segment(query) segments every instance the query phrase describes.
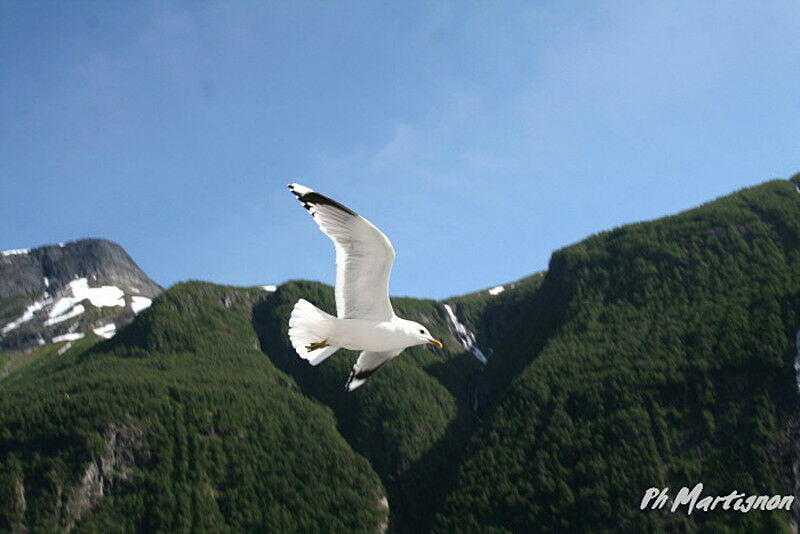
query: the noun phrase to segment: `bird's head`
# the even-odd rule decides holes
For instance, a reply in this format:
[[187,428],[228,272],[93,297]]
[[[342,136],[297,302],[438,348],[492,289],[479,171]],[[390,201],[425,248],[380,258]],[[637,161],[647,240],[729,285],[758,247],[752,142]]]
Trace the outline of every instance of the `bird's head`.
[[404,328],[407,335],[415,341],[412,345],[433,344],[442,349],[443,344],[432,336],[426,327],[414,321],[405,321]]

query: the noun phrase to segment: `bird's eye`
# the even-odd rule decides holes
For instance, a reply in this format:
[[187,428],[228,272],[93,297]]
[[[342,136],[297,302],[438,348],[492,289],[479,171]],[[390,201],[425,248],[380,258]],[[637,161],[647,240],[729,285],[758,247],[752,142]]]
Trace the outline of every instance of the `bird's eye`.
[[425,333],[424,330],[420,330],[420,334],[424,334]]

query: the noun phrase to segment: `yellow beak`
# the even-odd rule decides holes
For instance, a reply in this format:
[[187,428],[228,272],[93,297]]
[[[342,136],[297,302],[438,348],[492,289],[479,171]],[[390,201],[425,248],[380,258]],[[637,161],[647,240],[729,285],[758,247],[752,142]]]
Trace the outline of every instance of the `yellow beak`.
[[433,344],[440,348],[444,347],[443,346],[442,342],[438,341],[440,340],[433,339],[429,339],[428,342],[429,343]]

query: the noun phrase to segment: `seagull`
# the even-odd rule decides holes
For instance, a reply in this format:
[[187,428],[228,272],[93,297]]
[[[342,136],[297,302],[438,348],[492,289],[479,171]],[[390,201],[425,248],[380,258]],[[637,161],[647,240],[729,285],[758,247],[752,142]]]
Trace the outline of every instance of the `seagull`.
[[341,348],[361,351],[345,385],[345,391],[352,391],[363,385],[370,376],[405,349],[416,345],[433,344],[441,349],[442,343],[432,337],[427,328],[416,322],[400,318],[394,312],[388,294],[388,282],[395,255],[391,242],[376,226],[338,202],[300,184],[291,183],[289,189],[310,213],[322,232],[334,242],[336,256],[336,271],[335,294],[337,317],[333,317],[304,299],[299,299],[292,310],[289,322],[288,336],[299,357],[316,366]]

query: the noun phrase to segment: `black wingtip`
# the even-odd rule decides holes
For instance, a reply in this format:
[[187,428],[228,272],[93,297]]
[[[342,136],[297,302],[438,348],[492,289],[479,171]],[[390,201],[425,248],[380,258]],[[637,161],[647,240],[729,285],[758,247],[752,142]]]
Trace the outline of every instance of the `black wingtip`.
[[353,216],[357,216],[357,214],[345,206],[332,199],[314,191],[312,191],[298,197],[301,201],[310,205],[328,205],[345,212]]
[[296,196],[296,198],[300,199],[302,195],[294,188],[295,184],[292,183],[287,185],[288,188],[291,193]]
[[338,202],[315,191],[309,189],[303,186],[301,190],[299,191],[294,187],[300,184],[290,183],[288,187],[291,193],[295,195],[296,197],[309,212],[314,205],[327,205],[340,210],[352,216],[358,216],[355,212]]
[[350,374],[344,386],[344,390],[345,392],[349,392],[350,391],[349,387],[356,373],[354,368]]

